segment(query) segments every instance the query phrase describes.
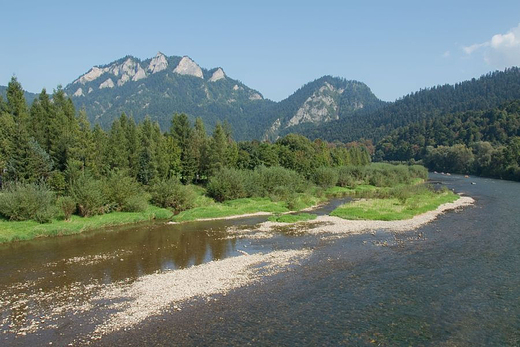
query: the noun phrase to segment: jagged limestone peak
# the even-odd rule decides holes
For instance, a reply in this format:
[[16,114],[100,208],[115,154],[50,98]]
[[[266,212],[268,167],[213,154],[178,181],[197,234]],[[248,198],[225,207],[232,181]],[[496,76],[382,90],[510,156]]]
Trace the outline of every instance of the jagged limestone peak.
[[153,57],[148,67],[148,71],[152,73],[156,73],[165,70],[168,66],[168,62],[166,57],[163,53],[159,52],[158,52],[154,58]]
[[210,79],[208,80],[211,82],[215,82],[219,80],[224,79],[226,76],[222,68],[219,67],[212,75]]
[[100,77],[105,71],[105,70],[96,66],[92,67],[88,72],[81,76],[75,81],[72,83],[79,83],[84,84],[88,82],[90,82]]
[[203,73],[201,68],[190,58],[186,56],[184,56],[181,60],[178,65],[172,72],[177,73],[183,75],[189,75],[194,76],[199,78],[203,78]]
[[107,80],[100,84],[99,89],[108,88],[112,88],[114,87],[114,83],[112,79],[110,78],[107,79]]

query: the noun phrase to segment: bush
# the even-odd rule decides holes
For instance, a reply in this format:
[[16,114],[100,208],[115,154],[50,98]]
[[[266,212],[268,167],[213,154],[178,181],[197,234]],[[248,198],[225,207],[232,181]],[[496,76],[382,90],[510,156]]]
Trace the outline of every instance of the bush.
[[217,201],[220,202],[227,200],[231,200],[251,196],[251,192],[248,192],[248,186],[251,190],[251,175],[249,171],[226,168],[222,168],[213,175],[209,180],[207,187],[207,191],[208,195]]
[[[146,198],[143,194],[143,191],[140,184],[135,179],[131,177],[124,171],[112,171],[110,174],[106,183],[106,196],[113,210],[118,211],[128,211],[127,203],[133,204],[131,210],[139,205],[147,204]],[[142,211],[143,209],[137,210]]]
[[274,199],[283,200],[291,194],[305,192],[310,186],[308,181],[302,176],[296,172],[282,167],[268,167],[260,166],[251,174],[249,182],[249,187],[251,187],[248,191],[249,195],[254,196],[276,198]]
[[142,212],[146,210],[148,208],[149,194],[145,193],[141,193],[143,194],[131,196],[126,199],[124,203],[123,211],[126,212]]
[[28,184],[14,183],[7,186],[0,194],[0,214],[11,220],[18,221],[28,220],[32,219],[40,223],[47,223],[52,221],[56,213],[55,200],[55,194],[44,185],[40,185],[32,183]]
[[358,167],[352,166],[342,166],[337,169],[338,171],[338,178],[337,185],[341,187],[346,187],[355,188],[357,185],[359,180],[363,179],[362,169]]
[[179,212],[193,207],[196,199],[196,194],[190,186],[184,186],[177,178],[169,178],[171,179],[159,181],[152,185],[150,189],[152,198],[152,203],[163,208],[170,208],[177,212]]
[[64,215],[64,220],[69,221],[72,215],[76,210],[76,203],[74,199],[72,197],[68,196],[64,196],[57,199],[57,206],[61,209]]
[[76,179],[71,188],[72,196],[77,203],[79,214],[84,217],[88,217],[93,215],[102,214],[106,211],[108,202],[105,194],[106,190],[105,182],[94,178],[87,173],[84,173]]
[[335,168],[327,167],[320,167],[315,170],[313,177],[314,183],[323,188],[327,188],[336,186],[339,177],[338,172]]

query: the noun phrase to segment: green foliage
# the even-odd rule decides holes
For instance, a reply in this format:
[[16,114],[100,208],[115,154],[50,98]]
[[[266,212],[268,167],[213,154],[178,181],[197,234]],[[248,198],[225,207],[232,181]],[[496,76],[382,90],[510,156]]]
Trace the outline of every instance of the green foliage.
[[327,188],[335,186],[338,182],[339,177],[338,170],[334,168],[328,167],[321,167],[316,169],[313,175],[313,180],[315,184],[323,188]]
[[194,207],[197,196],[194,190],[189,186],[185,186],[177,178],[170,178],[170,179],[157,182],[150,187],[152,202],[156,205],[165,208],[170,208],[177,212],[183,211]]
[[128,207],[129,203],[133,206],[132,212],[142,211],[143,209],[134,210],[137,207],[147,208],[147,199],[139,183],[132,177],[130,177],[127,171],[115,170],[110,173],[105,185],[105,194],[113,211],[128,211]]
[[377,145],[378,159],[407,161],[412,160],[422,160],[430,170],[461,173],[465,174],[469,173],[487,176],[520,180],[520,176],[514,174],[520,167],[514,153],[518,153],[520,149],[515,149],[515,139],[520,138],[520,102],[514,101],[498,108],[481,111],[470,111],[459,113],[449,114],[423,122],[417,122],[398,129],[380,141]]
[[182,212],[174,217],[173,220],[177,222],[183,222],[211,218],[222,218],[231,216],[255,213],[261,212],[268,213],[278,213],[289,212],[284,202],[279,201],[275,202],[268,198],[243,198],[234,200],[226,201],[222,203],[215,203],[205,206],[196,207],[192,209]]
[[150,198],[149,194],[143,192],[142,194],[134,195],[129,197],[125,200],[124,205],[122,209],[123,212],[143,212],[147,209],[149,205],[148,200],[149,202]]
[[293,223],[306,221],[313,220],[317,218],[317,214],[302,213],[298,213],[300,214],[289,214],[277,215],[269,217],[268,220],[272,222],[285,223]]
[[84,173],[74,181],[71,187],[71,194],[75,201],[77,202],[79,215],[84,217],[88,217],[99,214],[103,214],[107,210],[109,201],[105,195],[106,189],[106,184],[104,181],[96,179],[91,175],[87,173]]
[[128,224],[159,219],[166,220],[172,217],[171,211],[150,205],[149,204],[145,211],[132,213],[128,212],[115,212],[103,215],[98,215],[86,218],[73,215],[69,221],[53,219],[52,223],[40,224],[32,220],[15,222],[11,221],[5,221],[0,218],[0,243],[12,241],[33,239],[39,237],[43,237],[65,235],[77,234],[87,230],[101,230],[106,233],[108,226]]
[[9,219],[15,221],[21,221],[33,219],[39,223],[46,223],[50,222],[56,213],[55,204],[55,194],[47,188],[44,184],[28,183],[14,183],[8,185],[4,190],[0,191],[0,214]]
[[354,188],[358,183],[364,179],[363,168],[356,166],[342,166],[338,168],[338,178],[337,185],[341,187],[349,187]]
[[303,193],[309,188],[309,184],[307,180],[298,173],[286,168],[274,166],[272,167],[259,166],[253,173],[250,191],[251,195],[258,196],[266,196],[277,197],[282,199],[288,195],[294,193]]
[[56,205],[60,208],[63,213],[64,217],[64,220],[68,221],[70,220],[72,215],[76,210],[76,203],[74,199],[72,197],[68,196],[63,196],[58,198]]
[[228,168],[223,167],[217,171],[209,180],[207,187],[207,192],[209,196],[219,202],[247,197],[251,195],[248,192],[248,186],[251,181],[251,174],[247,171]]
[[[453,125],[449,122],[443,122],[438,115],[455,114],[459,112],[489,110],[520,98],[520,68],[512,67],[504,70],[492,72],[478,78],[451,85],[444,85],[423,89],[405,96],[393,103],[389,103],[384,107],[373,110],[366,109],[343,117],[336,121],[329,122],[319,126],[302,129],[301,133],[310,138],[323,138],[330,141],[338,140],[345,142],[367,138],[377,142],[396,129],[413,124],[420,127],[425,123],[434,122],[442,129]],[[432,137],[430,132],[425,132],[423,141],[431,141]],[[450,145],[436,139],[435,143],[428,143],[425,145]],[[459,134],[465,136],[474,131],[470,128],[464,128],[464,132]],[[477,137],[472,141],[478,141]],[[413,146],[409,150],[414,151]]]
[[358,200],[341,206],[332,212],[331,215],[346,219],[377,220],[396,220],[409,219],[416,215],[433,210],[442,204],[452,202],[460,197],[449,190],[442,190],[436,191],[425,186],[405,186],[386,191],[387,195],[376,198]]

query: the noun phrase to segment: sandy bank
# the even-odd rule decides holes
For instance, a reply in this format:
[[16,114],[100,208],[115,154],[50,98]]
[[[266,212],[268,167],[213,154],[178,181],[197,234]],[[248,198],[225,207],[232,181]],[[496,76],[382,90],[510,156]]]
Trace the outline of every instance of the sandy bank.
[[[361,220],[346,220],[338,217],[328,216],[320,216],[316,219],[312,221],[312,224],[317,226],[309,229],[307,233],[314,234],[328,233],[333,234],[352,234],[365,232],[369,230],[385,229],[392,231],[400,231],[413,230],[434,220],[440,215],[447,211],[457,209],[474,204],[474,198],[463,196],[454,202],[441,205],[436,209],[416,216],[410,219],[393,221]],[[288,225],[287,223],[265,222],[260,225],[258,232],[268,232],[272,231],[274,227],[284,226]],[[308,222],[299,222],[303,224]]]

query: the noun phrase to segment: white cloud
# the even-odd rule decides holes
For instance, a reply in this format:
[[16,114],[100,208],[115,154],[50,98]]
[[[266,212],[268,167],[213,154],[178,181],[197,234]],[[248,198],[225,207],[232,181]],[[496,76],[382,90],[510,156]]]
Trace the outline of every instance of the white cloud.
[[449,50],[447,51],[445,51],[442,56],[443,58],[447,58],[450,57],[451,54]]
[[482,52],[484,61],[490,65],[498,68],[502,68],[515,65],[520,67],[520,24],[516,27],[511,29],[505,34],[496,34],[488,41],[482,43],[478,43],[462,47],[463,51],[469,56],[478,51]]

